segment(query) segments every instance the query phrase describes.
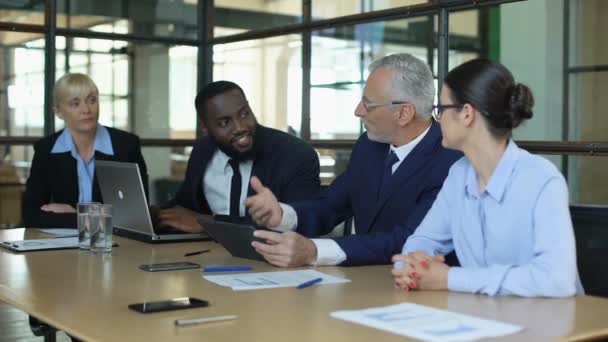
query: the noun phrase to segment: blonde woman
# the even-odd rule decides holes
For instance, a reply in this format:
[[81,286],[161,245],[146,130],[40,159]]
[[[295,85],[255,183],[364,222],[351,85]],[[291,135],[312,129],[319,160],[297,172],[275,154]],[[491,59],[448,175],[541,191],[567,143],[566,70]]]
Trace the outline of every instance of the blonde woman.
[[102,201],[95,175],[95,160],[109,160],[138,163],[147,194],[147,170],[141,151],[139,138],[135,135],[99,124],[99,92],[97,86],[86,74],[71,73],[63,76],[55,83],[53,94],[55,115],[64,121],[65,125],[64,129],[42,139],[34,145],[34,155],[22,205],[22,218],[26,227],[76,227],[75,204],[79,202]]

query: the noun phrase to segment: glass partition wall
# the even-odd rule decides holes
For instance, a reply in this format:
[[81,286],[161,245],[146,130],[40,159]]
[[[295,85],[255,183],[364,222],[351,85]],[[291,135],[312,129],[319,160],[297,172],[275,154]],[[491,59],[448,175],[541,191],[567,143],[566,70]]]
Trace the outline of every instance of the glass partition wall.
[[391,53],[408,52],[429,63],[439,86],[444,75],[452,68],[472,58],[483,57],[499,61],[512,70],[518,80],[531,86],[536,98],[534,118],[514,133],[520,145],[553,161],[569,180],[572,202],[602,204],[608,201],[604,174],[608,173],[608,119],[603,114],[608,67],[608,50],[601,34],[608,8],[604,0],[339,0],[335,1],[315,0],[172,0],[112,1],[77,0],[0,1],[0,225],[18,225],[20,195],[28,174],[35,140],[62,129],[64,123],[53,115],[51,91],[53,82],[66,72],[82,72],[91,76],[100,87],[100,123],[140,134],[150,173],[152,203],[166,201],[181,180],[193,141],[200,135],[193,101],[198,89],[213,80],[228,79],[242,86],[260,123],[301,137],[315,146],[321,158],[323,183],[329,183],[348,163],[350,148],[365,128],[353,114],[360,97],[370,62]]

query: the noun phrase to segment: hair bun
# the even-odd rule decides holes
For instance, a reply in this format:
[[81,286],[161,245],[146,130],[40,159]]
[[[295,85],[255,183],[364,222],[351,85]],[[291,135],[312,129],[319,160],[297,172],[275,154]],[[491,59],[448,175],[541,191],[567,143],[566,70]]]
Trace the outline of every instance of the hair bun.
[[506,111],[507,117],[509,117],[511,122],[509,126],[513,128],[517,127],[523,121],[532,118],[533,114],[532,109],[534,105],[534,99],[531,91],[525,84],[517,83],[508,88],[506,95],[507,100]]

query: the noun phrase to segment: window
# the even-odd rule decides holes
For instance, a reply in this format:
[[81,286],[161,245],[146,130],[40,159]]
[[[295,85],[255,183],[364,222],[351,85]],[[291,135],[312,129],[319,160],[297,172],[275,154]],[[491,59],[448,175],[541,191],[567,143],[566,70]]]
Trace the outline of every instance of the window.
[[298,135],[300,130],[301,121],[301,39],[299,35],[289,35],[277,37],[226,44],[215,45],[213,57],[214,65],[214,80],[225,80],[232,81],[240,85],[244,91],[251,107],[258,120],[261,124]]
[[[434,51],[436,46],[435,42],[429,38],[433,36],[434,16],[411,19],[369,23],[322,30],[313,32],[312,41],[311,90],[310,114],[311,118],[311,139],[356,139],[364,131],[360,119],[354,116],[354,111],[361,98],[365,81],[369,73],[368,68],[369,64],[377,59],[390,54],[407,52],[423,60],[427,60],[430,53]],[[434,56],[430,64],[436,64]]]

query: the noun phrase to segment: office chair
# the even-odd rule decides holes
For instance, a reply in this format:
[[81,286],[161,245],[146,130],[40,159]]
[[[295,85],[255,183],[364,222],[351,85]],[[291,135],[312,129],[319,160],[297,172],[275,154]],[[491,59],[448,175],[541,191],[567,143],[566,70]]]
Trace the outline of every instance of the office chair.
[[586,294],[591,295],[608,297],[608,271],[601,265],[605,264],[608,258],[608,206],[572,205],[570,209],[574,230],[576,240],[578,269],[582,284]]

